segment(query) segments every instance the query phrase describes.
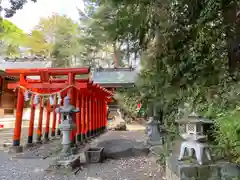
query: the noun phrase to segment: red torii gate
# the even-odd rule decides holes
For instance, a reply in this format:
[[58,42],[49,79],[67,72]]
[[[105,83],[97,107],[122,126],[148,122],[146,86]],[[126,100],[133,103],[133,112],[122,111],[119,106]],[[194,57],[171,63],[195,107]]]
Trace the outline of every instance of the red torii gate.
[[[44,68],[40,69],[6,69],[6,73],[11,76],[19,76],[19,82],[8,84],[8,88],[13,89],[18,88],[18,95],[16,113],[16,117],[13,141],[13,146],[18,147],[20,146],[21,129],[24,98],[23,91],[27,90],[40,95],[55,95],[61,91],[61,96],[62,98],[68,94],[70,94],[71,104],[82,110],[78,113],[77,113],[73,119],[76,120],[76,130],[72,131],[71,139],[74,143],[76,138],[78,142],[79,142],[103,132],[107,123],[107,102],[111,100],[112,92],[111,92],[87,79],[75,79],[76,75],[80,75],[89,74],[91,68]],[[28,144],[33,144],[34,119],[36,106],[32,102],[31,109],[31,114],[29,123],[28,138]],[[37,140],[40,141],[42,136],[43,105],[41,100],[40,102],[40,108],[37,135]],[[51,112],[51,106],[48,99],[47,108],[46,125],[44,139],[48,141],[49,135],[49,128]],[[55,129],[57,118],[55,110],[53,112],[53,123],[51,136],[55,136]],[[27,76],[40,76],[40,79],[36,80],[27,78]],[[66,75],[68,75],[67,79],[61,78],[54,78],[52,77]],[[57,106],[57,99],[56,97],[53,106],[54,110]],[[60,114],[59,116],[59,124],[60,122]],[[34,94],[31,98],[34,99]]]

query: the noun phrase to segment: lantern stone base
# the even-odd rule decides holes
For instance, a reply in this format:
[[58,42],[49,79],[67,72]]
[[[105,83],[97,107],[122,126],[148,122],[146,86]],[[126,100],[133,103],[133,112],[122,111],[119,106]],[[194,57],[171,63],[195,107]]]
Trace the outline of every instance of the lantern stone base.
[[72,155],[68,157],[64,157],[64,158],[60,156],[59,160],[56,162],[57,167],[58,166],[69,167],[74,168],[78,166],[79,164],[80,166],[80,159],[79,155]]
[[50,165],[46,170],[47,171],[51,171],[55,172],[55,171],[59,173],[67,174],[72,172],[76,169],[77,169],[81,166],[80,159],[80,155],[78,154],[74,155],[73,155],[66,157],[62,157],[61,155],[58,157],[57,157],[56,161],[52,162],[54,163]]
[[164,144],[164,137],[159,137],[159,139],[157,140],[153,140],[149,139],[147,140],[147,144],[151,146],[162,145]]
[[28,143],[24,146],[27,148],[30,148],[35,146],[37,144],[32,143]]
[[240,176],[240,170],[238,166],[237,165],[225,162],[219,162],[212,164],[200,165],[195,163],[191,163],[183,161],[178,161],[178,157],[173,155],[167,159],[166,164],[166,176],[167,180],[231,180],[235,178],[239,178]]
[[23,146],[11,146],[10,148],[9,146],[9,151],[7,152],[12,153],[22,153],[23,151]]

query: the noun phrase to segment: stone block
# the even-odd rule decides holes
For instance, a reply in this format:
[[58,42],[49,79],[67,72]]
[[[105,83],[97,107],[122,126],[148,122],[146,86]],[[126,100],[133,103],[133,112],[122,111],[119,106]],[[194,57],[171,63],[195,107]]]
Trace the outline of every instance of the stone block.
[[197,178],[199,178],[196,180],[220,180],[220,168],[215,164],[211,165],[198,165],[198,174]]
[[220,170],[218,166],[216,165],[200,165],[196,163],[194,163],[183,161],[178,161],[178,157],[173,155],[168,158],[166,163],[167,165],[166,172],[167,180],[220,180]]
[[87,162],[92,163],[101,163],[104,159],[104,148],[102,147],[97,147],[95,148],[88,148],[85,152],[85,156],[87,160]]
[[35,146],[35,144],[33,143],[27,143],[24,148],[30,148]]
[[237,165],[225,162],[220,162],[212,164],[208,164],[200,165],[195,163],[191,163],[184,161],[178,161],[178,160],[177,156],[171,155],[166,161],[166,176],[167,180],[236,180],[240,179],[240,169]]
[[[166,162],[169,173],[168,173],[169,175],[175,177],[176,175],[179,179],[180,180],[188,180],[196,178],[198,175],[198,171],[197,166],[191,163],[180,161],[179,162],[176,156],[170,156],[167,160],[167,162]],[[169,177],[170,179],[167,180],[174,180]]]
[[23,151],[23,146],[12,146],[10,147],[8,152],[11,153],[22,153]]
[[166,179],[169,180],[181,180],[179,176],[178,176],[168,167],[166,167]]
[[68,168],[75,169],[75,168],[80,166],[80,155],[78,154],[79,155],[74,155],[66,157],[62,158],[64,157],[58,157],[60,158],[56,161],[56,165],[59,166],[66,168]]
[[240,178],[240,167],[235,164],[226,162],[219,162],[218,165],[220,168],[221,180],[236,180],[234,179],[239,180]]
[[193,165],[189,164],[186,165],[183,164],[179,166],[179,176],[183,179],[193,179],[199,176],[198,175],[197,173],[198,173],[197,169],[198,170],[196,166],[191,166]]

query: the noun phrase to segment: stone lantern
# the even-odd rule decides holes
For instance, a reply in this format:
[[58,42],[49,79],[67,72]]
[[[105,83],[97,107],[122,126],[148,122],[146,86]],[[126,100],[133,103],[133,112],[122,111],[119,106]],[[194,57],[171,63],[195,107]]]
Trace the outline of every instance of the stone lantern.
[[76,113],[80,111],[80,110],[75,108],[74,106],[70,104],[70,99],[67,95],[64,99],[64,105],[59,107],[60,108],[56,108],[56,112],[59,113],[61,113],[61,117],[62,117],[61,123],[59,126],[59,127],[62,132],[62,154],[65,158],[66,157],[70,155],[71,155],[71,147],[70,132],[74,129],[76,125],[74,124],[73,123],[72,119],[73,113]]
[[207,135],[204,132],[203,124],[213,124],[213,121],[210,120],[202,117],[195,113],[191,113],[188,117],[175,121],[179,124],[179,131],[181,136],[184,140],[186,140],[181,143],[180,154],[178,160],[182,160],[184,156],[185,152],[186,149],[187,151],[189,156],[193,156],[193,149],[195,152],[196,158],[198,163],[202,166],[203,158],[203,154],[205,154],[208,160],[212,160],[209,151],[208,146],[206,143],[207,139]]
[[147,123],[147,129],[146,127],[148,138],[147,143],[151,145],[162,145],[163,143],[163,139],[164,141],[163,137],[161,129],[163,129],[160,126],[160,122],[156,120],[152,117],[149,117],[149,119]]

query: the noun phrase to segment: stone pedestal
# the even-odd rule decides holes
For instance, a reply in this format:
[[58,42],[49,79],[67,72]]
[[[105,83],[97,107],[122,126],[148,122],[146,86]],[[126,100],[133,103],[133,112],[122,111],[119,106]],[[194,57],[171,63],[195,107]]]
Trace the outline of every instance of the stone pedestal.
[[23,146],[12,146],[10,147],[8,152],[11,153],[22,153],[23,151]]
[[72,155],[67,157],[63,157],[60,155],[58,160],[56,161],[56,165],[59,166],[61,166],[65,168],[71,168],[73,169],[80,165],[80,155]]
[[240,168],[235,165],[230,163],[224,162],[219,162],[212,164],[210,164],[200,165],[196,163],[192,163],[184,161],[178,161],[178,157],[173,155],[166,160],[166,176],[167,180],[234,180],[235,177],[236,179],[240,177]]
[[81,166],[80,159],[80,154],[75,154],[77,155],[71,155],[67,157],[62,157],[61,155],[57,157],[55,161],[45,170],[47,171],[51,171],[55,173],[67,175],[69,175],[73,173]]
[[160,145],[164,144],[164,140],[163,133],[161,131],[161,127],[159,122],[152,117],[150,117],[147,123],[147,136],[148,134],[147,144],[152,145],[150,146]]
[[62,139],[62,154],[66,154],[64,155],[67,156],[71,154],[71,145],[70,136],[71,130],[76,126],[73,124],[71,124],[67,121],[69,120],[62,121],[62,124],[59,125],[60,128],[63,134]]

